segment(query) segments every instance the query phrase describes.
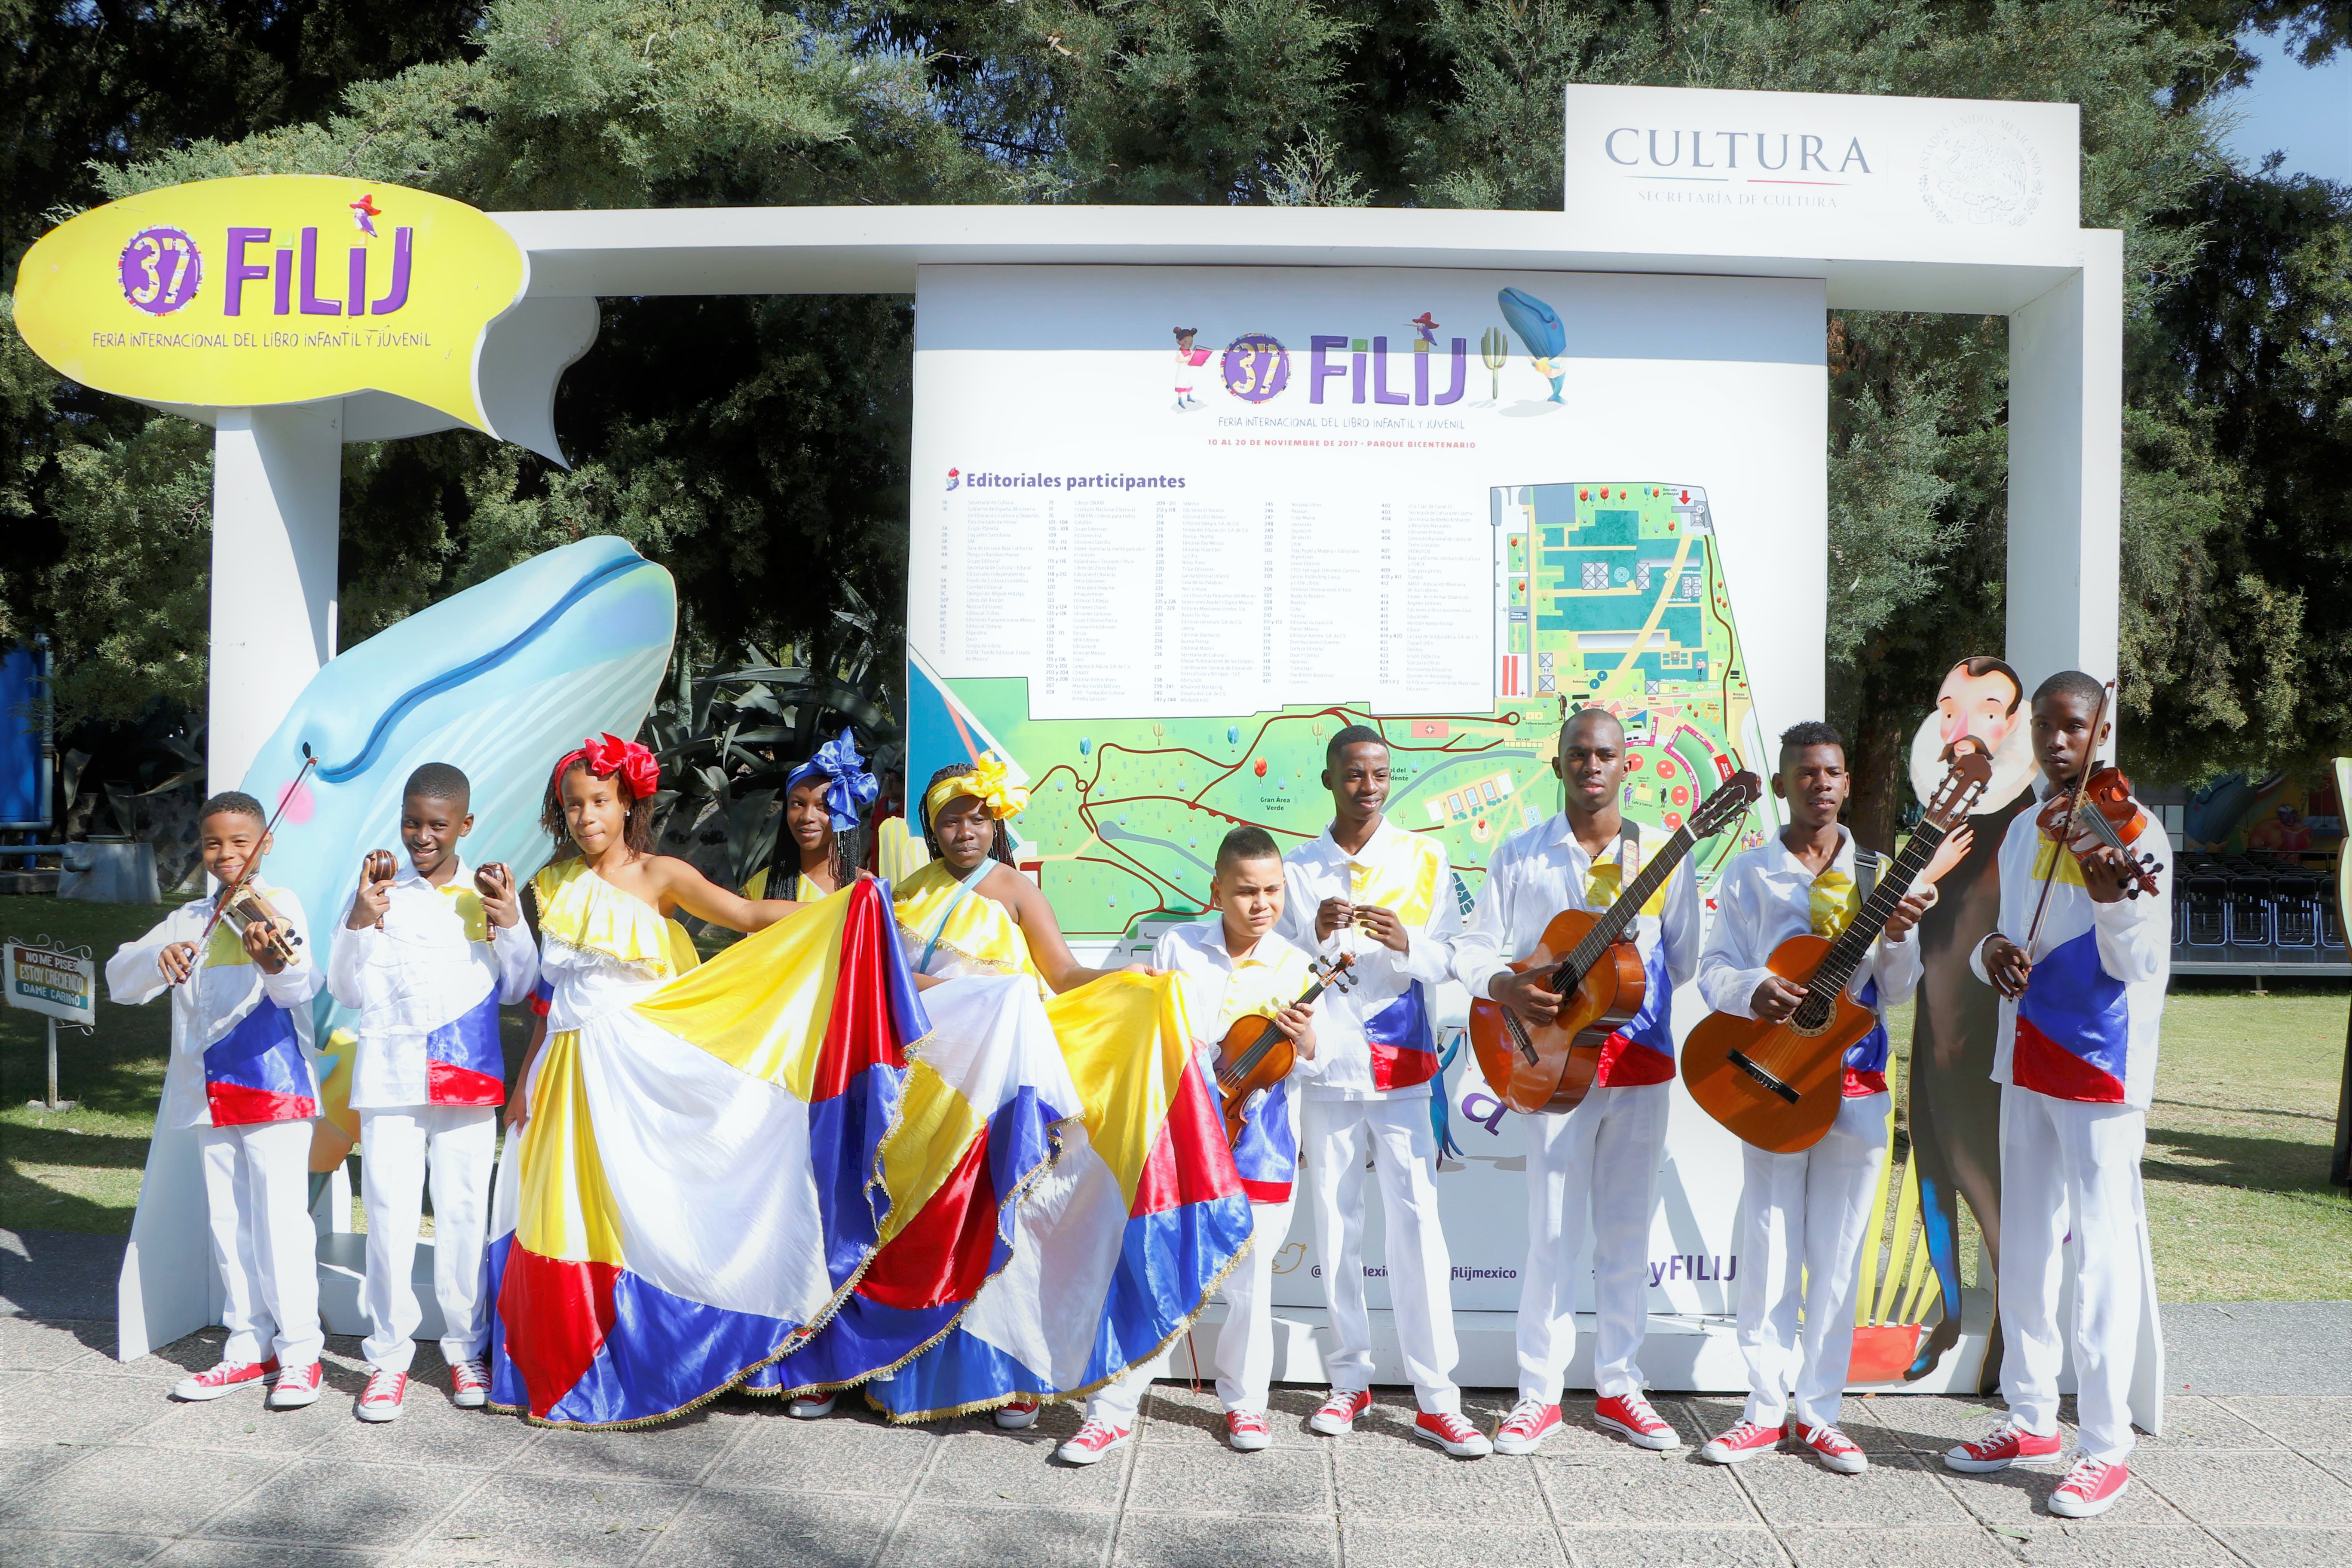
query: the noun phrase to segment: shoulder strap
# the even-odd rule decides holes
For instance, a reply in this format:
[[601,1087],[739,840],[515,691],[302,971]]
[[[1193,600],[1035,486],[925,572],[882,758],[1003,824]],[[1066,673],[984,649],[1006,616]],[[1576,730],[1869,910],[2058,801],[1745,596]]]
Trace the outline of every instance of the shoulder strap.
[[1874,852],[1857,847],[1854,854],[1859,900],[1862,904],[1867,904],[1873,893],[1881,870],[1881,858]]

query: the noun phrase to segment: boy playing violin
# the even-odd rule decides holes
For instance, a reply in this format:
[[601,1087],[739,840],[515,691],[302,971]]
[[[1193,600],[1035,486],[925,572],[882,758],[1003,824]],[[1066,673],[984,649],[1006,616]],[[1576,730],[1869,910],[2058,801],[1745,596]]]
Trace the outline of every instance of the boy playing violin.
[[215,912],[223,898],[271,847],[267,816],[257,799],[228,791],[205,801],[199,816],[200,855],[215,891],[180,907],[142,937],[121,947],[106,966],[110,995],[119,1005],[134,1005],[171,991],[172,1048],[156,1127],[196,1129],[214,1255],[223,1283],[222,1323],[230,1331],[219,1364],[181,1381],[171,1392],[179,1400],[211,1401],[243,1386],[268,1386],[271,1408],[306,1406],[320,1398],[321,1377],[314,1229],[310,1212],[309,1158],[320,1090],[309,1051],[313,1027],[309,1005],[321,983],[299,935],[307,921],[292,892],[249,879],[244,885],[266,897],[278,920],[254,920],[241,931]]
[[[1745,1188],[1738,1337],[1752,1389],[1740,1422],[1703,1447],[1700,1458],[1717,1465],[1741,1462],[1790,1439],[1801,1441],[1832,1471],[1857,1475],[1867,1468],[1865,1454],[1837,1427],[1850,1362],[1860,1255],[1880,1171],[1885,1162],[1891,1100],[1885,1076],[1888,1045],[1884,1009],[1909,999],[1922,973],[1918,947],[1907,935],[1934,900],[1933,884],[1922,884],[1903,898],[1847,986],[1850,996],[1879,1016],[1877,1026],[1845,1052],[1842,1102],[1831,1130],[1811,1147],[1787,1154],[1742,1144]],[[1776,1022],[1790,1018],[1807,994],[1804,986],[1770,972],[1773,951],[1793,935],[1835,938],[1860,914],[1876,874],[1876,858],[1859,848],[1838,817],[1852,787],[1842,737],[1829,724],[1811,721],[1784,731],[1773,789],[1787,804],[1790,822],[1776,837],[1731,859],[1717,889],[1717,920],[1700,960],[1697,986],[1711,1009],[1734,1016]]]
[[360,1013],[350,1100],[362,1124],[363,1195],[369,1222],[364,1304],[370,1330],[362,1346],[372,1373],[354,1411],[362,1422],[387,1422],[401,1415],[421,1312],[411,1274],[428,1165],[435,1222],[434,1283],[454,1405],[472,1409],[487,1403],[487,1311],[481,1290],[498,1110],[505,1097],[499,1007],[524,1000],[538,977],[537,950],[521,919],[518,890],[502,865],[471,869],[459,858],[458,844],[472,829],[469,781],[453,765],[427,763],[406,781],[399,827],[405,864],[381,850],[368,854],[344,929],[336,933],[327,982],[336,1000]]
[[[2106,1512],[2129,1486],[2125,1459],[2134,1446],[2128,1404],[2149,1267],[2139,1169],[2158,1055],[2159,1017],[2169,974],[2170,851],[2162,829],[2147,830],[2130,847],[2135,856],[2154,857],[2154,894],[2127,899],[2126,858],[2077,825],[2070,844],[2058,844],[2035,812],[2013,818],[2000,850],[2000,923],[1970,957],[1971,969],[2002,995],[1993,1076],[2002,1085],[2000,1315],[2004,1339],[2001,1386],[2009,1415],[1984,1437],[1949,1449],[1945,1461],[1953,1469],[1978,1474],[2059,1457],[2057,1377],[2069,1347],[2077,1380],[2078,1457],[2048,1501],[2053,1513],[2074,1519]],[[2072,669],[2045,679],[2032,700],[2032,737],[2049,799],[2081,784],[2108,733],[2102,683]],[[2073,1322],[2061,1326],[2055,1318],[2067,1246],[2076,1268]]]
[[[1171,928],[1157,940],[1151,967],[1176,974],[1196,1048],[1213,1058],[1227,1032],[1243,1017],[1269,1017],[1297,1050],[1291,1078],[1311,1075],[1315,1047],[1312,1010],[1294,1005],[1313,982],[1307,955],[1274,931],[1284,907],[1285,872],[1279,848],[1264,829],[1245,825],[1228,832],[1219,848],[1211,890],[1215,915]],[[1233,1157],[1251,1202],[1254,1247],[1223,1285],[1228,1310],[1215,1345],[1218,1394],[1224,1405],[1228,1441],[1236,1451],[1264,1450],[1272,1441],[1266,1411],[1274,1352],[1270,1288],[1273,1258],[1291,1224],[1298,1142],[1298,1100],[1288,1078],[1255,1096]],[[1060,1453],[1069,1463],[1092,1464],[1126,1440],[1154,1369],[1141,1368],[1097,1393],[1087,1402],[1086,1425]],[[1092,1427],[1111,1435],[1108,1440],[1083,1441]]]

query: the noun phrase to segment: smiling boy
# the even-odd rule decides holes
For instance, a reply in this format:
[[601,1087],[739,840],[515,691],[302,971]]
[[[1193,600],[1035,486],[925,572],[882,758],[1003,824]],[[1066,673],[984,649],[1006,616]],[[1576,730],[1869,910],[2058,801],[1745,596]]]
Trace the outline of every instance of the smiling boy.
[[472,1409],[487,1401],[487,1315],[480,1290],[498,1107],[506,1097],[498,1008],[524,999],[537,980],[536,952],[504,868],[471,873],[459,858],[458,844],[472,829],[469,781],[454,766],[429,763],[413,772],[404,789],[399,830],[405,860],[371,854],[329,964],[328,985],[338,1001],[360,1013],[350,1101],[362,1126],[362,1192],[369,1221],[364,1304],[370,1330],[362,1346],[372,1373],[354,1411],[362,1422],[393,1421],[402,1411],[421,1312],[411,1274],[428,1166],[435,1221],[434,1284],[443,1324],[440,1349],[450,1372],[453,1404]]
[[172,1051],[156,1126],[197,1128],[210,1234],[223,1288],[222,1322],[230,1332],[219,1363],[174,1385],[173,1397],[194,1402],[219,1398],[240,1387],[268,1385],[271,1408],[303,1406],[318,1400],[321,1384],[314,1229],[309,1210],[309,1155],[320,1090],[310,1055],[310,1008],[320,977],[298,936],[307,923],[296,896],[255,877],[251,881],[297,938],[289,961],[257,921],[240,932],[214,914],[222,895],[272,847],[263,806],[251,795],[227,791],[205,801],[199,813],[200,855],[215,891],[178,908],[142,938],[121,948],[106,967],[110,994],[118,1005],[137,1005],[171,991]]

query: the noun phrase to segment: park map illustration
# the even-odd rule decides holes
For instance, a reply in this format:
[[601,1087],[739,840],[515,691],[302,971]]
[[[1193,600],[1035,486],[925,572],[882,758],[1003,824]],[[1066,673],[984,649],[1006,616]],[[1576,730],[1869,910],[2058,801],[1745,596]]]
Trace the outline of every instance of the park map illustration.
[[[1457,871],[1465,910],[1502,841],[1559,808],[1559,789],[1549,770],[1562,710],[1598,703],[1625,722],[1631,756],[1623,804],[1629,816],[1671,831],[1723,779],[1761,754],[1738,635],[1705,492],[1685,485],[1607,482],[1507,487],[1491,492],[1503,571],[1495,710],[1486,712],[1376,714],[1359,703],[1332,702],[1225,718],[1040,721],[1030,719],[1024,679],[958,679],[950,683],[955,704],[1030,777],[1031,803],[1017,821],[1019,862],[1036,873],[1070,935],[1098,940],[1131,935],[1139,922],[1205,910],[1217,844],[1234,824],[1263,826],[1286,851],[1326,828],[1329,797],[1319,783],[1327,741],[1346,724],[1370,724],[1388,738],[1394,765],[1388,816],[1401,826],[1440,836]],[[1693,857],[1704,888],[1730,856],[1773,830],[1769,800],[1737,832],[1703,843]]]

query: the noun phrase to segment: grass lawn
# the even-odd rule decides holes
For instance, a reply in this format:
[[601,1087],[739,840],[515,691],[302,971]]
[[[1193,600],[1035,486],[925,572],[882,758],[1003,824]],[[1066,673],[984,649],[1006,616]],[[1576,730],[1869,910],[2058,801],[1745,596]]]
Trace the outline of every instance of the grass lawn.
[[[2340,984],[2273,982],[2268,996],[2224,982],[2180,980],[2168,1006],[2145,1172],[2160,1290],[2171,1300],[2352,1299],[2352,1198],[2326,1182],[2352,989]],[[81,1107],[55,1116],[26,1104],[45,1089],[45,1029],[38,1016],[0,1009],[0,1227],[128,1234],[168,1047],[169,1018],[163,1002],[125,1009],[100,999],[95,1036],[61,1035],[61,1092]],[[44,933],[89,947],[100,961],[162,916],[161,910],[0,897],[0,934],[26,937]],[[506,1040],[511,1070],[528,1032],[518,1011],[509,1009]],[[1909,1008],[1890,1020],[1895,1040],[1909,1040]],[[1971,1222],[1962,1253],[1973,1283],[1975,1246]]]

